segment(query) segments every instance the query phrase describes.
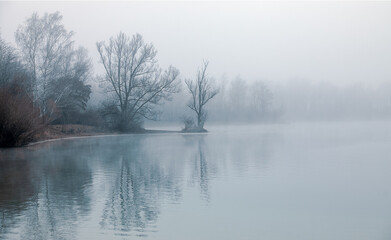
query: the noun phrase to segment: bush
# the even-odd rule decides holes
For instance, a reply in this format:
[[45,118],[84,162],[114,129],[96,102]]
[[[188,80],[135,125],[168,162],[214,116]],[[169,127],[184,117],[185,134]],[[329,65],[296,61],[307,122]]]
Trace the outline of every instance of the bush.
[[34,135],[42,126],[42,119],[40,118],[39,109],[35,107],[25,90],[20,84],[12,83],[0,88],[0,147],[12,147],[25,145],[33,140]]
[[121,132],[130,133],[128,132],[139,133],[144,132],[143,123],[143,119],[139,116],[130,117],[127,112],[121,112],[116,105],[111,102],[104,102],[100,109],[100,113],[103,119],[104,125],[105,128]]
[[91,109],[91,108],[86,110],[64,111],[60,113],[60,117],[53,121],[51,124],[74,124],[87,125],[97,127],[104,127],[104,120],[99,110],[97,109]]
[[183,117],[183,122],[185,126],[183,130],[181,131],[186,131],[190,129],[193,129],[195,127],[195,123],[193,119],[194,118],[188,117]]
[[194,119],[190,117],[184,117],[183,120],[183,122],[185,126],[182,130],[182,132],[193,133],[197,133],[208,132],[202,127],[196,126]]

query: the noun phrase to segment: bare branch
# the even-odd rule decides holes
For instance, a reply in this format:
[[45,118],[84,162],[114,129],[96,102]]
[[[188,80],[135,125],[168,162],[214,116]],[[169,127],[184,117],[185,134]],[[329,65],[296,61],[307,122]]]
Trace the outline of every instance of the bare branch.
[[155,110],[154,106],[158,104],[163,100],[170,100],[171,94],[177,91],[177,82],[180,71],[170,66],[164,73],[157,63],[155,58],[157,52],[152,44],[145,43],[141,35],[137,34],[132,37],[127,37],[124,33],[120,33],[115,38],[111,38],[107,45],[103,42],[97,43],[97,48],[101,58],[101,62],[105,70],[106,80],[108,87],[108,91],[115,91],[115,101],[119,103],[119,110],[122,116],[122,121],[127,121],[127,123],[121,123],[121,126],[128,125],[133,125],[141,118],[151,119],[159,112]]
[[197,77],[195,81],[189,79],[185,80],[186,85],[191,95],[191,99],[187,106],[196,113],[197,117],[197,126],[202,129],[206,119],[207,113],[206,115],[206,110],[204,106],[213,98],[218,94],[218,90],[212,87],[209,79],[207,74],[207,70],[209,63],[208,61],[204,61],[203,66],[199,69],[197,73]]

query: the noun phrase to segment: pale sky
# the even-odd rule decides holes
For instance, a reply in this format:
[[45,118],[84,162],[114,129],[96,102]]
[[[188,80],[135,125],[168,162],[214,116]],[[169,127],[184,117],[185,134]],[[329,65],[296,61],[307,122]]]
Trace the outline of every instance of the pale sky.
[[0,2],[0,26],[1,36],[8,42],[14,43],[14,31],[34,12],[42,13],[59,11],[63,16],[63,22],[66,28],[75,32],[74,39],[77,45],[82,45],[88,49],[97,73],[101,72],[95,42],[106,40],[122,31],[130,35],[141,33],[147,42],[153,42],[158,51],[157,57],[161,66],[166,67],[171,64],[179,69],[184,78],[193,76],[204,58],[210,61],[210,75],[219,78],[224,74],[230,77],[238,75],[247,80],[261,79],[271,81],[286,81],[297,78],[318,81],[329,81],[337,84],[356,83],[378,83],[391,80],[391,2],[227,2],[221,1],[215,2],[90,2]]

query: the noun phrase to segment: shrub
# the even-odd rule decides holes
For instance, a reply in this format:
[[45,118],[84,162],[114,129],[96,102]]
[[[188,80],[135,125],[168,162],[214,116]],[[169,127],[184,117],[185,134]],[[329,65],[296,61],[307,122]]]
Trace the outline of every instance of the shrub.
[[143,124],[143,120],[141,116],[136,116],[130,117],[128,111],[121,112],[116,105],[111,102],[104,102],[100,109],[100,113],[103,119],[104,125],[105,128],[121,132],[144,132]]
[[104,127],[104,120],[99,110],[90,108],[89,109],[82,111],[84,110],[80,110],[61,112],[60,117],[53,121],[51,124],[74,124],[87,125],[97,127]]
[[198,126],[196,126],[194,119],[190,117],[183,117],[183,122],[185,126],[182,130],[182,132],[193,133],[198,133],[207,132],[207,130],[202,127]]
[[25,90],[20,84],[12,83],[0,88],[0,147],[10,147],[26,145],[28,143],[33,140],[34,134],[41,128],[42,119],[40,118],[39,109],[35,107]]
[[189,117],[183,117],[183,122],[185,126],[183,130],[184,131],[188,131],[186,130],[193,129],[195,127],[195,123],[193,118]]

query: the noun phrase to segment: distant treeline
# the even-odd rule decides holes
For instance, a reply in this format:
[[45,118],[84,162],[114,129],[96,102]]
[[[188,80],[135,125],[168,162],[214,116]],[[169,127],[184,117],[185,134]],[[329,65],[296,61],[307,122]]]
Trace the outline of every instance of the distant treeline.
[[288,121],[326,121],[330,120],[335,121],[358,120],[384,120],[391,119],[391,81],[381,83],[376,85],[369,79],[367,83],[353,83],[342,85],[337,85],[330,82],[317,82],[305,80],[293,80],[288,83],[273,86],[273,91],[275,94],[275,102],[283,106],[285,119]]
[[[284,114],[282,106],[283,105],[275,103],[275,95],[267,81],[246,81],[239,77],[231,80],[224,77],[220,79],[213,79],[214,84],[219,89],[219,93],[208,107],[208,119],[211,121],[232,123],[239,122],[272,122],[281,121]],[[189,114],[188,110],[183,103],[188,101],[188,94],[185,92],[180,92],[174,96],[172,101],[165,103],[161,108],[161,113],[160,120],[167,121],[180,121],[183,117],[185,115]]]
[[[208,107],[210,121],[233,123],[278,122],[305,121],[335,121],[358,120],[384,120],[391,119],[391,80],[378,85],[359,83],[339,85],[328,82],[318,82],[294,79],[283,83],[279,83],[262,80],[245,80],[240,77],[232,78],[222,77],[222,78],[214,80],[220,91],[213,102]],[[185,91],[175,95],[173,101],[165,103],[161,109],[162,114],[160,118],[163,121],[180,121],[187,110],[183,104],[188,98]]]

